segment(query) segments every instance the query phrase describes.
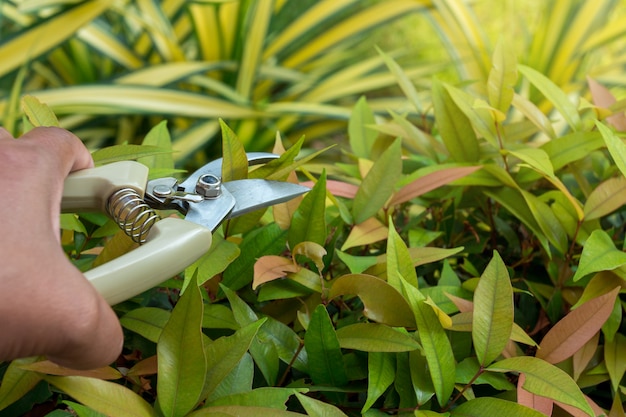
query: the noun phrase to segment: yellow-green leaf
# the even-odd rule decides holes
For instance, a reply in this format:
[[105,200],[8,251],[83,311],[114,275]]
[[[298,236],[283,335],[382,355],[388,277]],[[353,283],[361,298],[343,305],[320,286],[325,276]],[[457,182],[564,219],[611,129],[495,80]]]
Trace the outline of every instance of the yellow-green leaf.
[[219,119],[222,133],[222,151],[223,155],[222,170],[222,182],[245,179],[248,177],[248,160],[243,145],[232,130],[224,121]]
[[513,324],[513,293],[509,275],[506,266],[498,253],[494,251],[492,259],[483,273],[479,281],[474,294],[474,304],[472,328],[472,338],[475,348],[476,354],[481,365],[486,366],[498,357],[504,349],[510,338]]
[[584,205],[584,216],[585,220],[590,220],[602,217],[611,213],[626,203],[626,178],[622,176],[611,178],[601,183],[592,191]]
[[386,239],[388,235],[388,228],[376,218],[372,217],[363,222],[354,226],[353,227],[341,248],[342,252],[352,247],[368,245]]
[[488,92],[489,104],[493,107],[506,114],[508,111],[514,96],[514,87],[517,81],[517,64],[514,49],[500,40],[496,46],[492,58],[492,67],[489,74],[487,88]]
[[150,404],[137,394],[131,390],[117,383],[91,378],[79,376],[69,376],[65,377],[55,376],[46,376],[44,379],[53,385],[81,403],[97,411],[106,415],[136,417],[154,417],[156,414]]
[[369,352],[401,352],[414,350],[419,348],[419,344],[410,336],[405,333],[396,330],[384,324],[370,323],[357,323],[337,329],[336,333],[341,347],[345,349],[352,349]]
[[597,272],[614,270],[626,265],[626,253],[617,249],[608,233],[600,229],[593,231],[586,241],[580,258],[578,267],[572,280],[577,281],[587,275]]
[[4,409],[21,398],[39,383],[43,377],[40,374],[23,369],[22,367],[39,360],[35,357],[18,359],[11,362],[8,366],[3,376],[0,386],[0,410]]
[[24,96],[22,99],[23,110],[26,116],[33,127],[48,126],[60,126],[57,117],[48,106],[40,102],[36,97],[30,96]]

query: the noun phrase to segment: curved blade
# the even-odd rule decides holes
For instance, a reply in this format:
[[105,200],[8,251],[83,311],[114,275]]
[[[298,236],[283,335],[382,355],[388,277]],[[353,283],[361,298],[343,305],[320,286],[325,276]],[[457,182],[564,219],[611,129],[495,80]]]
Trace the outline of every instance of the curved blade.
[[310,191],[310,188],[296,184],[280,181],[275,181],[259,179],[244,179],[246,180],[229,181],[221,186],[227,189],[235,198],[235,206],[228,216],[230,218],[242,215],[249,212],[264,208],[290,200],[293,198]]

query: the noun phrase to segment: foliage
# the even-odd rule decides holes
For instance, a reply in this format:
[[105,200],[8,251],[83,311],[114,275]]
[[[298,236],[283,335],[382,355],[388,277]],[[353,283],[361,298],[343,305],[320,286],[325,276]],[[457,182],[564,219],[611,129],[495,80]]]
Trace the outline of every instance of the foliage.
[[[200,160],[219,153],[219,117],[226,120],[249,150],[264,150],[271,146],[277,129],[296,138],[306,131],[309,141],[345,126],[353,97],[392,86],[395,79],[386,71],[382,59],[358,45],[372,30],[397,18],[423,10],[430,3],[411,0],[323,1],[285,0],[191,1],[169,0],[160,2],[139,0],[95,1],[16,1],[2,1],[0,12],[0,90],[7,92],[0,97],[0,117],[4,126],[13,131],[20,116],[19,97],[23,94],[35,95],[52,107],[61,118],[63,126],[70,128],[95,149],[107,144],[138,143],[150,127],[167,118],[173,139],[174,157],[179,162],[189,161],[200,149]],[[434,67],[423,66],[410,70],[415,74],[431,75]],[[380,96],[382,109],[390,104],[386,96]]]
[[[418,91],[408,74],[390,54],[379,54],[416,112],[376,114],[369,98],[355,102],[347,126],[347,138],[331,151],[316,153],[298,141],[286,150],[279,134],[274,149],[282,158],[250,172],[237,156],[246,143],[225,123],[221,123],[223,153],[229,176],[305,181],[312,189],[302,198],[224,223],[207,255],[170,281],[115,308],[126,331],[125,354],[112,366],[87,372],[68,370],[34,357],[5,364],[0,393],[0,409],[13,414],[43,400],[55,403],[57,416],[66,407],[78,415],[277,416],[413,415],[418,416],[624,416],[623,404],[626,342],[623,321],[626,269],[624,221],[626,154],[623,102],[591,77],[587,81],[591,96],[573,95],[570,84],[578,70],[563,83],[527,60],[517,58],[505,41],[479,50],[484,60],[484,74],[467,83],[435,78],[427,91]],[[72,261],[84,270],[130,248],[103,215],[81,214],[63,216],[63,246]],[[152,175],[173,171],[172,139],[163,123],[150,130],[141,146],[120,145],[93,153],[96,161],[136,158],[151,167]],[[25,112],[31,123],[49,118],[27,100]],[[571,16],[578,16],[586,2],[557,2]],[[596,7],[608,7],[609,2],[595,2]],[[449,3],[435,2],[439,11]]]

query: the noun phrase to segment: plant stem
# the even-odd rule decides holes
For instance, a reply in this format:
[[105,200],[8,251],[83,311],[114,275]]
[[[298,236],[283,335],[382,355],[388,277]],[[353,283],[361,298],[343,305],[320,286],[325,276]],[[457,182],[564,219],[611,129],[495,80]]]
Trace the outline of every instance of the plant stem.
[[485,367],[481,365],[479,369],[475,375],[472,378],[458,393],[441,411],[444,412],[448,411],[462,396],[467,389],[471,387],[474,382],[481,376],[484,371]]

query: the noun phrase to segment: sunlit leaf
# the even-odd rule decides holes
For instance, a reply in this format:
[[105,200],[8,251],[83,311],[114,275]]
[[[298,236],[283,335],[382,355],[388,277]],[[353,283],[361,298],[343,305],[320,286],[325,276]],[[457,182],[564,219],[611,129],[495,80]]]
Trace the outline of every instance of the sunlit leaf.
[[432,97],[435,112],[437,125],[444,143],[453,160],[460,162],[477,162],[480,158],[480,152],[477,139],[475,135],[473,127],[468,119],[453,101],[445,87],[440,81],[433,82]]
[[254,277],[252,285],[252,289],[256,289],[261,284],[283,277],[289,272],[296,272],[301,268],[291,260],[280,256],[268,255],[270,256],[264,256],[258,259],[254,266]]
[[162,121],[153,127],[146,135],[142,142],[142,146],[154,146],[164,150],[169,150],[169,153],[164,153],[149,157],[138,158],[137,161],[146,165],[151,169],[151,175],[156,170],[174,170],[174,164],[171,137],[167,128],[167,121]]
[[575,104],[571,102],[569,98],[564,91],[560,89],[557,85],[542,73],[530,67],[523,65],[518,65],[519,71],[547,98],[561,114],[572,130],[576,131],[580,130],[581,124],[581,119]]
[[395,193],[387,205],[390,206],[401,204],[419,196],[471,174],[481,168],[481,166],[461,166],[457,167],[447,168],[430,173],[423,176],[406,185]]
[[22,104],[23,110],[30,123],[35,127],[44,126],[59,126],[59,122],[54,113],[49,107],[39,101],[36,97],[30,96],[24,96],[22,99]]
[[373,276],[364,274],[349,274],[337,278],[333,283],[328,295],[330,300],[341,295],[355,295],[359,297],[364,305],[364,315],[374,321],[392,326],[415,328],[415,323],[413,314],[409,306],[400,293],[386,282]]
[[584,206],[585,220],[589,220],[599,218],[609,214],[626,204],[626,178],[622,176],[611,178],[603,182],[596,187],[588,197]]
[[417,277],[409,251],[406,245],[396,230],[390,217],[390,222],[389,235],[387,241],[387,279],[388,283],[398,290],[401,290],[401,280],[402,278],[412,285],[418,287]]
[[393,382],[395,377],[395,360],[394,356],[388,353],[371,352],[368,356],[368,381],[367,398],[360,412],[363,414],[367,412],[378,398],[382,395]]
[[304,338],[304,345],[310,362],[316,364],[309,369],[311,379],[315,384],[324,385],[328,385],[334,387],[340,387],[347,384],[348,380],[339,342],[336,335],[335,330],[326,309],[323,305],[318,305],[312,314],[307,331]]
[[386,325],[373,323],[357,323],[337,329],[336,333],[341,347],[345,349],[352,349],[369,352],[399,352],[410,351],[419,348],[419,345],[413,338]]
[[587,275],[597,272],[614,270],[626,264],[626,253],[620,251],[615,247],[612,239],[605,230],[598,229],[593,231],[585,243],[581,256],[578,267],[572,280],[577,281]]
[[358,157],[368,159],[370,158],[373,145],[378,135],[376,131],[367,127],[375,122],[373,113],[368,105],[365,97],[361,97],[356,103],[353,108],[348,125],[348,134],[350,146],[354,154]]
[[326,198],[326,176],[324,172],[318,179],[314,187],[304,197],[298,208],[292,217],[291,226],[288,232],[288,238],[290,247],[294,247],[299,243],[307,241],[316,243],[320,245],[324,245],[326,238],[325,204]]
[[472,339],[475,346],[476,353],[481,365],[486,366],[498,357],[504,349],[510,337],[513,323],[513,293],[507,268],[498,252],[494,251],[492,259],[483,273],[474,294],[474,305]]
[[344,251],[352,247],[368,245],[386,239],[388,235],[388,228],[376,218],[372,217],[359,224],[354,225],[340,250]]
[[512,102],[513,107],[521,113],[540,130],[549,137],[553,139],[557,138],[557,136],[550,120],[537,106],[537,105],[527,98],[519,94],[514,94]]
[[600,133],[601,133],[609,152],[615,164],[623,175],[626,176],[626,145],[620,137],[615,134],[612,130],[601,122],[597,121],[596,126]]
[[23,369],[50,375],[65,376],[81,376],[101,379],[106,380],[114,380],[122,378],[122,374],[114,368],[108,366],[89,370],[78,370],[67,368],[46,360],[27,364],[19,365]]
[[[407,249],[411,257],[412,261],[414,267],[431,263],[450,257],[460,252],[465,248],[461,247],[454,248],[424,247],[412,247]],[[365,270],[364,272],[381,278],[385,278],[387,274],[387,261],[386,263],[387,254],[378,256],[378,262],[371,267]]]
[[205,354],[202,327],[202,314],[203,302],[199,287],[191,284],[178,301],[172,313],[159,338],[157,347],[159,382],[157,387],[159,408],[165,416],[183,416],[193,409],[200,400],[207,374],[207,360]]
[[548,176],[554,176],[554,169],[547,153],[543,150],[539,148],[533,148],[529,147],[523,149],[507,151],[510,154],[516,157],[538,171]]
[[500,41],[496,46],[492,58],[492,67],[489,74],[487,86],[488,96],[490,105],[495,108],[504,113],[508,111],[514,96],[514,88],[517,81],[517,66],[514,48],[510,48],[504,42]]
[[46,376],[45,380],[64,392],[81,403],[93,409],[106,415],[120,415],[132,417],[154,417],[156,414],[150,404],[137,394],[131,390],[117,383],[91,378],[79,376],[69,376],[65,377],[55,376]]
[[363,222],[377,213],[385,204],[387,200],[393,193],[395,184],[401,174],[402,165],[401,160],[401,140],[395,140],[376,160],[371,168],[363,180],[354,198],[352,209],[355,223],[358,224]]
[[488,367],[487,370],[498,372],[515,372],[524,373],[526,378],[523,388],[534,394],[543,396],[575,407],[587,413],[588,415],[593,416],[593,412],[579,388],[573,380],[564,371],[545,361],[534,357],[525,356],[523,357],[515,357],[501,360]]
[[223,160],[221,174],[223,182],[244,179],[248,177],[248,162],[246,154],[242,144],[232,130],[224,121],[220,119],[220,124],[222,135],[222,148]]
[[102,165],[113,162],[138,159],[144,157],[149,157],[171,153],[171,150],[166,149],[154,146],[142,145],[134,145],[128,144],[126,145],[116,145],[100,149],[92,153],[92,157],[97,165]]
[[325,402],[312,398],[300,393],[296,393],[296,396],[302,405],[306,412],[309,417],[348,417],[341,410],[334,406]]

